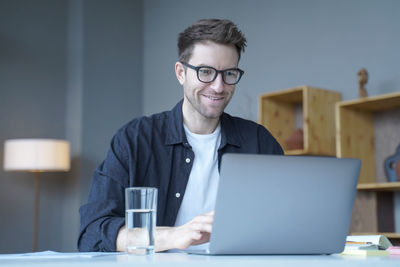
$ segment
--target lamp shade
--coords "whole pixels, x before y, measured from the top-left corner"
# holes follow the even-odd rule
[[[70,168],[70,143],[64,140],[46,139],[11,139],[5,141],[4,150],[4,171],[30,171],[35,172],[58,171],[68,171]]]

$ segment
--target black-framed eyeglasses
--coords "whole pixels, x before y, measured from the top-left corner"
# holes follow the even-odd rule
[[[234,85],[238,83],[244,73],[244,71],[238,68],[233,68],[222,70],[218,70],[212,67],[208,66],[197,66],[197,67],[187,63],[183,62],[181,62],[184,66],[188,67],[196,71],[198,80],[204,83],[209,83],[214,81],[219,73],[221,73],[222,77],[224,83],[230,85]]]

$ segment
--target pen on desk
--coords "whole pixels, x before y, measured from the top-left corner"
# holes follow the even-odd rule
[[[346,244],[374,244],[371,242],[366,242],[352,241],[346,241]]]

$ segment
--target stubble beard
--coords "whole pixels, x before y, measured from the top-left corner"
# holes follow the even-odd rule
[[[195,111],[205,118],[208,119],[217,119],[221,116],[229,102],[230,102],[230,99],[222,104],[219,108],[214,108],[210,107],[204,103],[202,103],[201,99],[204,96],[200,96],[200,99],[193,99],[187,98],[188,101]],[[225,99],[227,99],[227,96],[224,96]]]

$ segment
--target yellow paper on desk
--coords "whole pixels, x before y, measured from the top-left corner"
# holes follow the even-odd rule
[[[372,250],[352,249],[348,249],[344,248],[346,249],[340,254],[345,255],[364,256],[386,256],[390,255],[389,251],[385,250]]]

